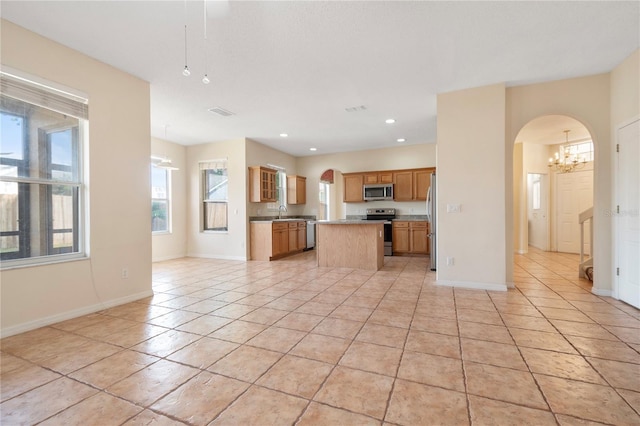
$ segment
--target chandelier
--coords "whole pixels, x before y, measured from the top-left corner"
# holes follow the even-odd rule
[[[549,162],[548,167],[553,168],[556,172],[563,173],[569,173],[584,167],[586,163],[586,159],[582,159],[576,155],[571,155],[568,151],[567,146],[569,142],[568,137],[570,130],[564,130],[565,136],[565,146],[563,152],[563,158],[560,158],[559,152],[555,152],[554,157],[549,158]]]

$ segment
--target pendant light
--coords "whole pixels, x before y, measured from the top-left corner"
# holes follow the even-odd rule
[[[188,66],[187,61],[187,0],[185,0],[184,3],[184,51],[185,61],[184,59],[185,65],[182,74],[186,77],[190,76],[191,73]]]
[[[202,78],[202,82],[209,85],[210,81],[207,74],[207,41],[207,0],[203,0],[204,8],[203,17],[204,15],[204,63],[205,61],[204,68],[205,68],[204,77]]]

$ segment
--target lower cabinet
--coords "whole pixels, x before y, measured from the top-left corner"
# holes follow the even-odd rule
[[[279,258],[302,251],[306,246],[306,221],[301,220],[299,221],[273,222],[266,221],[264,222],[252,222],[250,225],[250,258],[253,260],[271,260]]]
[[[392,237],[394,254],[429,254],[428,229],[428,223],[425,221],[393,221],[393,235]]]

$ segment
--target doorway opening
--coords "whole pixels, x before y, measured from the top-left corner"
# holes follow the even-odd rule
[[[594,151],[592,138],[587,128],[579,121],[571,117],[560,115],[548,115],[536,118],[525,125],[518,133],[514,148],[514,246],[516,253],[525,254],[532,250],[556,252],[579,257],[579,266],[575,274],[576,279],[591,276],[593,260],[592,256],[593,204],[594,195],[593,177]]]

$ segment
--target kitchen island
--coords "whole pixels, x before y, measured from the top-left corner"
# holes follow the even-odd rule
[[[360,220],[348,220],[326,221],[322,220],[316,222],[316,246],[318,267],[344,267],[371,270],[378,270],[382,268],[384,261],[384,221],[370,220],[366,221]]]

